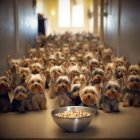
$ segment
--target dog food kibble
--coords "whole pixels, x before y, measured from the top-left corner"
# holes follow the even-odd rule
[[[58,117],[69,118],[79,118],[83,117],[90,116],[90,113],[80,110],[76,110],[78,111],[66,111],[62,113],[60,113],[54,114]]]

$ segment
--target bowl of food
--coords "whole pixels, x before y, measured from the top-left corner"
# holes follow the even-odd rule
[[[94,116],[95,116],[95,112],[92,108],[81,106],[68,106],[66,107],[60,107],[56,109],[54,109],[51,113],[53,119],[58,126],[64,130],[70,132],[78,132],[83,130],[88,127],[88,126],[91,122]]]

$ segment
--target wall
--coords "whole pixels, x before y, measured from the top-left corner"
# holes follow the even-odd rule
[[[140,57],[139,53],[140,49],[140,37],[139,39],[140,33],[140,18],[139,14],[140,6],[140,1],[138,0],[104,0],[104,6],[105,10],[103,11],[107,11],[107,16],[104,16],[104,38],[107,45],[114,47],[115,51],[118,56],[127,56],[130,62],[132,63],[136,63],[140,61]],[[107,7],[106,9],[106,5],[107,3]]]
[[[24,55],[26,50],[24,49],[26,48],[25,46],[27,43],[32,44],[34,39],[37,34],[37,17],[33,8],[33,0],[5,0],[0,0],[0,15],[1,19],[0,26],[0,46],[0,73],[7,69],[7,56],[10,55],[17,58],[18,57],[20,57]]]
[[[39,6],[40,5],[44,5],[43,9],[44,7],[44,10],[43,15],[48,19],[47,22],[47,30],[46,28],[47,34],[48,34],[52,32],[65,32],[66,30],[74,32],[83,31],[83,30],[87,31],[91,31],[93,29],[90,24],[89,21],[89,19],[87,15],[88,15],[88,9],[90,6],[92,10],[93,4],[93,0],[83,0],[84,10],[84,20],[85,26],[81,28],[76,28],[72,27],[68,28],[60,28],[58,25],[58,0],[37,0]],[[73,5],[74,1],[75,0],[71,0],[71,6]],[[56,13],[54,14],[56,15],[52,15],[52,12]]]

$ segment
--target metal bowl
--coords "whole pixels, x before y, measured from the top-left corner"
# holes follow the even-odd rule
[[[90,124],[92,120],[95,115],[95,111],[91,108],[82,106],[68,106],[66,107],[60,107],[52,111],[51,114],[53,118],[53,119],[58,126],[64,130],[70,132],[78,132],[83,130]],[[67,111],[78,111],[76,110],[81,110],[89,113],[90,115],[85,117],[75,118],[65,118],[56,116],[57,113],[61,113]]]

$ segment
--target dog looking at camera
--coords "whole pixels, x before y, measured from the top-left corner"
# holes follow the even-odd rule
[[[120,86],[117,82],[117,81],[110,80],[104,84],[103,87],[103,91],[101,95],[99,105],[100,105],[100,109],[104,109],[102,110],[107,113],[113,112],[117,112],[121,111],[119,110],[120,94],[120,90],[121,92],[120,87]]]
[[[97,89],[93,86],[87,86],[83,87],[80,91],[80,93],[81,105],[84,106],[90,107],[94,109],[96,114],[97,112],[98,114],[98,108],[99,98],[99,94]]]
[[[45,81],[46,79],[44,75],[42,74],[30,74],[26,79],[27,88],[29,93],[30,94],[31,94],[32,109],[36,111],[40,110],[44,110],[47,109],[46,103],[47,101],[44,91],[45,89]]]
[[[138,75],[129,75],[127,81],[126,90],[125,88],[125,93],[123,101],[123,105],[124,107],[135,106],[135,107],[140,106],[140,76]]]
[[[55,107],[62,107],[72,105],[72,101],[70,97],[71,83],[71,81],[69,77],[67,76],[59,76],[56,81],[55,94]]]
[[[30,96],[26,89],[24,88],[26,87],[21,86],[17,86],[14,91],[14,97],[12,101],[12,111],[15,112],[24,113],[26,111],[31,111],[32,110],[32,106]]]

